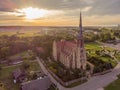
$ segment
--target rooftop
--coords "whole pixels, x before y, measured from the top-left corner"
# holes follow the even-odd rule
[[[46,76],[46,77],[39,79],[41,78],[39,78],[35,80],[30,81],[23,83],[22,82],[21,89],[24,90],[46,90],[50,87],[51,83],[50,79],[48,79],[50,78]]]

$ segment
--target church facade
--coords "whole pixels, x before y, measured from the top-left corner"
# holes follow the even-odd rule
[[[78,68],[76,69],[81,69],[85,70],[86,68],[86,64],[87,60],[86,55],[86,51],[84,47],[84,43],[82,31],[83,31],[82,26],[82,17],[80,12],[80,21],[79,28],[79,32],[77,36],[77,40],[75,41],[67,41],[63,40],[59,41],[54,41],[53,44],[53,54],[54,60],[61,62],[65,66],[70,69],[70,68],[74,69]]]

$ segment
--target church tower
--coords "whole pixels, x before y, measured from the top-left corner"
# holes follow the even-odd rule
[[[82,30],[83,30],[82,25],[82,16],[80,12],[80,19],[79,28],[79,32],[77,36],[77,42],[75,41],[65,41],[67,40],[61,41],[54,41],[53,44],[53,56],[56,61],[58,61],[58,60],[68,68],[76,69],[77,67],[77,69],[86,70],[86,63],[87,59],[86,56],[86,52],[84,46],[83,34],[81,33],[83,33]]]
[[[83,34],[82,21],[82,15],[80,11],[80,18],[79,27],[79,31],[77,39],[77,45],[79,52],[78,50],[79,54],[79,58],[81,65],[80,64],[81,68],[81,69],[85,70],[86,68],[86,62],[87,60],[86,55],[86,51],[84,47],[84,43]]]
[[[53,43],[53,56],[54,60],[58,61],[57,60],[58,58],[57,57],[57,45],[55,40]]]

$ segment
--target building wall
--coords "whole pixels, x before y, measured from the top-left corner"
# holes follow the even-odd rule
[[[53,43],[53,54],[54,60],[57,60],[58,59],[57,56],[58,58],[57,53],[57,45],[55,40]]]
[[[57,47],[57,44],[54,40],[53,47],[53,56],[56,61],[58,60],[68,68],[71,68],[76,69],[74,68],[82,69],[80,68],[85,69],[86,69],[86,52],[84,48],[83,49],[83,53],[80,52],[81,49],[79,49],[81,48],[76,45],[76,47],[71,47],[71,48],[64,46],[64,48],[59,45],[59,47]],[[59,58],[57,57],[60,56]]]

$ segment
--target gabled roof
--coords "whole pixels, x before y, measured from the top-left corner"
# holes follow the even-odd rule
[[[23,73],[21,69],[19,68],[17,69],[13,72],[14,79],[15,78],[16,79],[22,75]]]
[[[50,77],[45,76],[47,77],[41,78],[43,79],[38,79],[24,83],[22,83],[22,87],[21,85],[22,90],[46,90],[50,87],[51,83],[50,79],[48,78]]]

